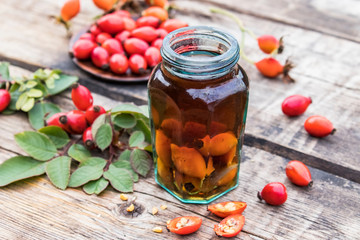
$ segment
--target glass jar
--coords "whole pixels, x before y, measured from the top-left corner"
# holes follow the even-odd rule
[[[164,39],[161,53],[163,60],[153,71],[148,84],[149,106],[150,111],[153,146],[153,154],[155,161],[155,178],[157,183],[182,202],[207,204],[238,186],[240,160],[248,102],[248,91],[249,87],[247,75],[238,63],[240,50],[238,43],[234,37],[217,29],[203,26],[178,29],[168,34]]]

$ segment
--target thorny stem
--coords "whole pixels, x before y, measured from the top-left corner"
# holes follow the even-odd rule
[[[243,59],[252,64],[256,63],[250,59],[246,56],[244,52],[245,38],[245,33],[247,33],[252,37],[257,40],[257,36],[249,29],[245,28],[243,22],[237,17],[233,14],[225,10],[218,8],[210,8],[210,11],[214,13],[217,13],[222,14],[229,17],[234,20],[237,24],[241,31],[240,51],[240,55]]]

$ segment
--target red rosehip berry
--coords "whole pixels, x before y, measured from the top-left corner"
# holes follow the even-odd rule
[[[158,36],[158,37],[162,39],[166,37],[165,36],[169,33],[164,29],[161,28],[157,29],[156,28],[156,33]]]
[[[292,160],[287,164],[286,169],[286,174],[289,180],[293,183],[299,186],[312,186],[313,182],[311,176],[311,174],[309,170],[305,164],[301,162],[296,160]]]
[[[334,134],[336,130],[333,126],[333,124],[326,118],[322,116],[315,115],[310,117],[305,121],[304,126],[305,130],[312,136],[320,138],[325,137],[331,134]]]
[[[157,17],[151,16],[144,16],[137,19],[136,23],[137,27],[150,26],[154,28],[156,28],[160,25],[161,21]]]
[[[147,42],[151,42],[157,38],[158,36],[158,34],[156,32],[155,28],[154,28],[150,26],[144,26],[135,29],[131,31],[131,36],[145,41]]]
[[[88,127],[83,133],[82,137],[84,145],[88,148],[90,149],[94,149],[95,148],[95,144],[92,136],[92,128],[90,127]]]
[[[66,131],[65,126],[60,122],[59,118],[64,115],[66,115],[66,113],[60,112],[61,113],[56,113],[51,116],[45,121],[45,125],[48,126],[57,126],[61,128]]]
[[[106,15],[101,17],[97,22],[99,28],[103,31],[110,34],[115,34],[122,31],[124,28],[124,18],[115,14],[108,14]]]
[[[130,55],[135,54],[139,54],[143,55],[145,52],[148,47],[149,49],[149,45],[146,41],[136,38],[129,38],[124,41],[124,47],[126,52]]]
[[[306,110],[308,106],[312,103],[312,99],[310,97],[306,97],[301,95],[293,95],[288,97],[283,101],[282,106],[282,110],[285,115],[290,116],[297,116],[303,114]]]
[[[102,43],[108,39],[110,39],[113,37],[108,33],[103,32],[99,33],[96,37],[96,42],[101,45],[102,45]]]
[[[160,50],[162,46],[163,40],[164,39],[158,39],[154,40],[151,44],[151,46],[158,48]]]
[[[124,53],[122,46],[119,41],[113,38],[112,38],[105,40],[102,45],[103,48],[107,50],[110,56],[117,53],[122,54]]]
[[[144,74],[146,69],[147,69],[147,63],[145,59],[142,55],[137,54],[133,54],[129,59],[129,66],[132,72],[136,74]]]
[[[11,96],[9,92],[8,91],[4,89],[0,89],[0,112],[4,111],[8,106],[9,105],[11,100]]]
[[[151,68],[155,66],[159,63],[160,63],[162,59],[159,48],[153,47],[149,47],[146,51],[144,55],[145,58],[148,66]]]
[[[91,26],[89,30],[89,31],[95,38],[99,33],[100,35],[101,31],[96,24],[95,24],[91,25]]]
[[[97,105],[93,105],[88,108],[85,113],[85,117],[89,125],[91,125],[96,119],[96,118],[105,113],[106,113],[106,110],[101,106]]]
[[[73,50],[74,57],[78,59],[86,59],[90,58],[92,52],[96,45],[93,41],[86,39],[78,39],[73,46],[72,50]]]
[[[94,48],[91,54],[91,59],[94,65],[102,69],[107,69],[109,65],[109,54],[107,50],[105,48],[101,47],[98,47]]]
[[[60,116],[59,120],[61,124],[63,124],[66,131],[71,134],[82,134],[86,129],[88,127],[85,116],[85,113],[79,110],[72,110],[64,115]]]
[[[121,54],[116,54],[112,55],[109,62],[111,71],[117,74],[122,74],[126,73],[127,70],[129,66],[127,57],[125,55]]]
[[[125,10],[118,10],[112,13],[113,14],[121,17],[130,18],[131,18],[131,15],[129,11]]]
[[[74,104],[79,110],[86,111],[93,103],[93,97],[90,91],[86,87],[81,85],[77,83],[74,83],[72,87],[71,97]]]
[[[287,199],[287,193],[286,188],[282,183],[278,182],[273,182],[266,185],[261,192],[262,193],[258,192],[258,198],[261,200],[265,200],[265,202],[271,205],[277,206],[283,204]]]
[[[120,43],[124,43],[125,40],[129,38],[131,34],[130,31],[125,30],[123,31],[122,32],[117,34],[115,37],[115,39],[119,41]]]
[[[87,32],[88,33],[83,33],[80,37],[79,39],[86,39],[94,42],[95,40],[94,34],[93,36],[92,34]]]
[[[169,33],[180,28],[187,27],[188,25],[187,23],[182,21],[178,19],[168,19],[161,24],[159,28],[164,29]]]
[[[280,44],[280,41],[273,36],[271,35],[264,35],[259,37],[258,36],[258,40],[257,38],[259,48],[265,53],[269,54],[275,50],[279,48]]]
[[[137,27],[136,23],[132,18],[128,18],[124,17],[123,19],[124,23],[124,30],[133,31]]]

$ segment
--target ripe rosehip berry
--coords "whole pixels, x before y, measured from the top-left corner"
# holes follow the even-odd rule
[[[119,41],[113,38],[112,38],[105,40],[102,45],[103,48],[106,49],[110,56],[117,53],[122,54],[124,53],[122,46]]]
[[[131,15],[129,11],[125,10],[116,10],[118,11],[114,11],[112,14],[122,17],[131,18]]]
[[[156,33],[158,36],[158,37],[162,39],[166,37],[165,36],[169,33],[164,29],[161,28],[157,29],[156,28]]]
[[[82,137],[84,145],[88,148],[90,149],[94,149],[95,148],[95,144],[93,140],[92,133],[92,128],[90,127],[88,127],[83,133]]]
[[[70,20],[78,14],[80,10],[80,0],[67,0],[64,4],[61,9],[61,13],[60,14],[61,18],[65,21],[69,21]]]
[[[281,65],[277,60],[271,57],[267,58],[265,58],[255,63],[256,68],[260,71],[260,73],[267,77],[272,78],[274,78],[281,74],[283,74],[283,80],[287,82],[294,82],[294,80],[289,76],[289,72],[293,66],[288,60],[286,61],[285,65]]]
[[[182,21],[178,19],[168,19],[161,24],[159,28],[164,29],[169,33],[175,30],[183,27],[187,27],[188,25],[187,23]]]
[[[45,125],[48,126],[57,126],[63,129],[64,130],[65,130],[65,126],[60,122],[59,118],[64,115],[66,115],[66,113],[60,112],[61,113],[56,113],[51,116],[45,121]]]
[[[129,66],[127,57],[125,55],[121,54],[115,54],[110,57],[110,61],[109,62],[111,71],[117,74],[124,74],[127,70]]]
[[[290,181],[295,184],[299,186],[312,186],[313,182],[311,176],[311,174],[309,170],[305,164],[301,162],[296,160],[292,160],[287,164],[286,169],[286,174]]]
[[[305,130],[312,136],[317,137],[319,138],[328,136],[330,134],[334,134],[336,130],[333,126],[333,124],[326,118],[322,116],[315,115],[310,117],[305,121],[304,126]]]
[[[158,35],[155,30],[155,28],[148,26],[143,26],[145,27],[140,27],[135,29],[131,32],[131,36],[136,38],[141,39],[147,42],[151,42],[157,38],[158,36]]]
[[[100,68],[104,69],[108,68],[109,60],[109,54],[107,50],[102,47],[98,47],[94,48],[91,54],[91,59],[94,65]]]
[[[88,128],[85,116],[85,113],[79,110],[72,110],[64,115],[60,116],[59,120],[61,124],[63,124],[66,131],[71,134],[81,134],[86,130],[87,126]]]
[[[138,74],[144,74],[147,67],[147,63],[145,59],[142,55],[137,54],[133,54],[129,59],[129,65],[132,72]]]
[[[119,41],[120,43],[124,43],[125,40],[129,38],[131,34],[130,31],[125,30],[123,31],[122,32],[117,34],[115,37],[115,39]]]
[[[76,83],[72,85],[72,88],[71,97],[74,104],[79,110],[85,111],[90,107],[92,106],[93,102],[93,98],[91,93],[88,88],[77,83]]]
[[[162,59],[159,48],[153,47],[149,47],[146,51],[144,55],[145,58],[148,66],[151,68],[155,66],[159,63],[160,63]]]
[[[90,126],[96,119],[96,118],[105,113],[106,113],[106,111],[102,106],[96,105],[92,105],[94,106],[91,106],[86,110],[85,115],[87,121]],[[123,56],[122,54],[121,56]]]
[[[161,7],[153,6],[146,9],[142,12],[142,16],[152,16],[156,17],[162,21],[166,21],[164,20],[168,19],[168,12],[162,8]]]
[[[95,24],[91,25],[91,26],[89,30],[89,31],[95,38],[99,33],[100,35],[101,31],[96,24]]]
[[[282,106],[282,110],[285,115],[290,116],[297,116],[303,114],[306,110],[308,106],[312,103],[312,99],[310,97],[306,97],[301,95],[293,95],[288,97],[283,101]]]
[[[265,53],[269,54],[274,51],[274,50],[279,48],[280,44],[279,40],[277,40],[274,36],[270,35],[265,35],[258,37],[258,45],[261,50]]]
[[[162,46],[163,40],[164,39],[158,39],[154,40],[151,44],[151,46],[158,48],[160,50]]]
[[[92,52],[96,46],[96,45],[93,41],[86,39],[78,39],[73,46],[73,53],[75,58],[80,59],[88,59],[91,55]]]
[[[0,89],[0,112],[1,112],[7,108],[10,103],[11,99],[11,95],[10,94],[7,90],[3,89]]]
[[[85,33],[81,35],[79,39],[86,39],[94,42],[95,40],[95,38],[93,34],[89,33]]]
[[[146,3],[153,6],[158,6],[162,8],[163,8],[168,5],[168,0],[146,0]]]
[[[105,11],[107,11],[111,10],[113,6],[116,1],[114,0],[93,0],[93,3],[99,8]]]
[[[143,55],[148,47],[149,47],[149,45],[146,41],[136,38],[130,38],[125,40],[124,45],[125,51],[130,55],[135,54],[139,54]]]
[[[265,202],[271,205],[273,205],[275,206],[283,204],[287,199],[287,193],[286,188],[282,183],[278,182],[273,182],[266,185],[261,192],[262,193],[258,192],[258,198],[261,200],[265,200]]]
[[[117,15],[113,14],[107,14],[109,15],[102,16],[97,22],[98,25],[101,30],[110,34],[115,34],[122,31],[124,28],[124,23],[123,18]]]
[[[108,39],[110,39],[113,37],[108,33],[103,32],[99,33],[96,37],[96,42],[101,45],[102,43]]]
[[[135,30],[137,26],[135,21],[131,18],[124,17],[123,19],[124,23],[124,29],[130,31],[134,30],[134,28]]]
[[[150,26],[156,28],[160,25],[161,21],[157,17],[151,16],[144,16],[137,19],[136,23],[137,27]]]

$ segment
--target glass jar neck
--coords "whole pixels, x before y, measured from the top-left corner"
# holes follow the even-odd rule
[[[237,40],[229,34],[214,28],[202,26],[198,26],[196,27],[189,27],[179,29],[170,33],[164,38],[163,45],[161,49],[161,53],[163,60],[163,65],[168,72],[180,78],[195,80],[207,80],[219,78],[227,74],[235,65],[238,62],[240,49]]]

